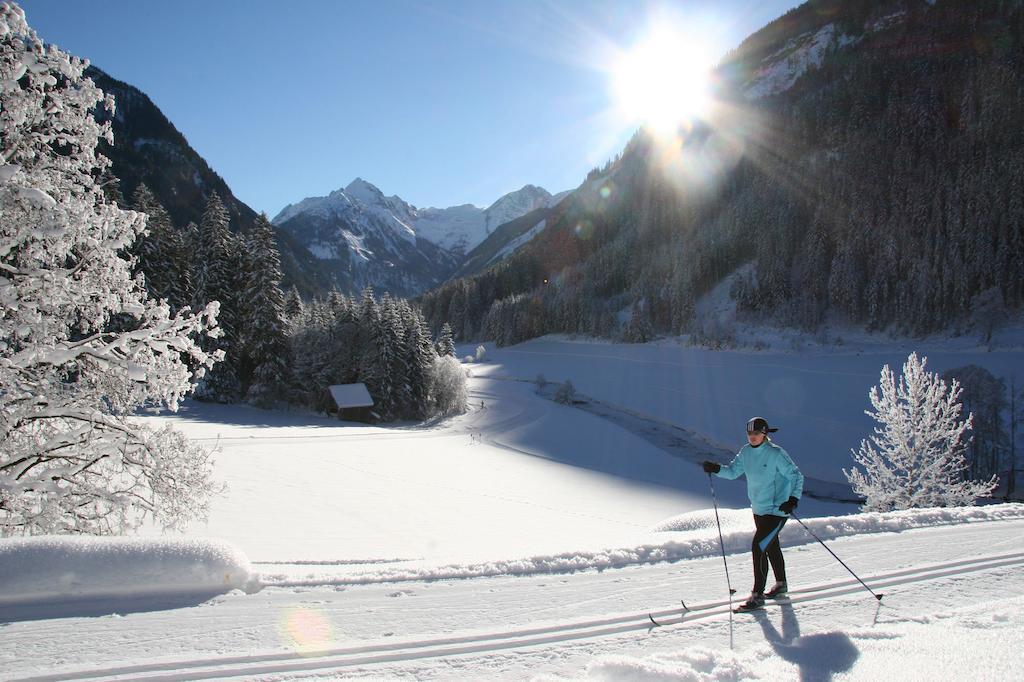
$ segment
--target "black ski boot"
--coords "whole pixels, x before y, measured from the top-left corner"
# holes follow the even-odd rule
[[[756,592],[752,592],[749,598],[738,606],[734,611],[737,613],[754,611],[764,609],[765,597],[763,593]]]
[[[788,598],[788,584],[784,581],[777,581],[773,587],[764,594],[765,599],[784,599]]]

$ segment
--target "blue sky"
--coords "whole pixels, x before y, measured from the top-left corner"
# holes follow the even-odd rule
[[[751,33],[799,3],[794,0],[681,0],[674,2],[495,0],[293,0],[174,0],[22,0],[29,22],[42,37],[146,92],[242,201],[272,217],[286,204],[341,188],[359,176],[417,206],[487,205],[505,193],[533,183],[554,192],[576,187],[588,171],[619,152],[637,125],[610,114],[614,106],[607,69],[614,54],[637,43],[656,26],[672,23],[717,59]]]

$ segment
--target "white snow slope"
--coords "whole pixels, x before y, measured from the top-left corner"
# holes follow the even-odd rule
[[[808,401],[784,419],[778,437],[802,467],[822,474],[807,485],[829,490],[827,473],[842,462],[838,453],[816,459],[797,423],[836,424],[857,419],[880,357],[866,358],[723,353],[704,356],[682,348],[569,343],[551,340],[488,351],[489,363],[473,365],[470,414],[434,426],[373,427],[252,408],[188,404],[179,415],[144,418],[175,423],[192,437],[218,448],[216,470],[230,490],[214,502],[209,523],[190,528],[184,536],[135,540],[153,551],[88,565],[58,539],[32,540],[57,547],[48,576],[26,559],[25,540],[0,540],[0,592],[25,596],[0,605],[0,679],[613,679],[618,680],[881,679],[898,670],[901,679],[1014,679],[1019,677],[1024,639],[1024,506],[1017,504],[863,515],[854,506],[804,497],[799,517],[883,599],[879,602],[794,520],[782,534],[793,599],[757,614],[731,615],[708,480],[696,463],[729,454],[699,434],[738,447],[758,373],[785,367],[800,391],[834,385],[839,397]],[[749,516],[742,483],[715,480],[730,581],[741,596],[750,587]],[[169,546],[180,542],[230,548],[231,564],[252,572],[246,580],[211,592],[160,591],[180,574],[214,562]],[[552,403],[527,382],[542,371],[552,381],[570,375],[581,391],[603,401],[572,407]],[[59,600],[61,571],[124,586],[124,591]],[[704,389],[705,409],[727,411],[721,433],[704,431],[710,421],[685,398],[650,400],[657,387],[681,396]],[[160,554],[177,557],[161,570],[139,570]],[[666,425],[675,401],[682,402],[678,427]],[[830,420],[816,421],[818,402],[835,410]],[[949,363],[975,358],[969,353],[950,354]]]

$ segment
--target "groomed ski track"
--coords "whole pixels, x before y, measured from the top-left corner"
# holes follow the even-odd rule
[[[662,604],[638,604],[638,610],[606,613],[590,608],[596,615],[580,617],[584,605],[567,601],[560,609],[578,614],[531,625],[500,627],[505,614],[492,610],[492,626],[460,635],[451,623],[426,636],[371,641],[316,651],[194,657],[139,664],[73,667],[43,675],[3,678],[25,682],[69,680],[167,680],[320,676],[358,671],[391,677],[397,664],[407,675],[414,665],[430,665],[432,660],[566,647],[581,642],[635,635],[670,636],[675,647],[688,645],[691,635],[707,637],[711,632],[691,633],[700,626],[713,626],[713,632],[732,632],[728,600],[698,601],[726,588],[710,559],[681,562],[673,565],[636,567],[634,578],[662,582],[669,566],[680,574],[695,573],[706,585],[698,592],[689,581],[660,585]],[[859,574],[873,590],[887,594],[880,605],[820,547],[805,546],[787,551],[791,575],[829,575],[835,578],[811,583],[804,579],[790,594],[790,600],[768,605],[765,612],[731,616],[737,628],[749,633],[759,619],[775,617],[773,612],[795,606],[795,613],[801,614],[808,606],[839,602],[829,609],[857,614],[852,619],[867,628],[880,619],[912,618],[911,604],[922,596],[938,610],[952,606],[941,601],[942,581],[975,579],[985,575],[991,584],[1012,580],[1019,584],[1024,555],[1021,537],[1024,521],[1003,521],[846,539],[833,545],[858,565],[894,553],[886,547],[903,545],[922,559],[907,566]],[[584,578],[617,583],[619,568],[599,574],[592,572],[561,576],[563,585]],[[730,555],[729,560],[745,586],[745,555]],[[925,560],[950,553],[959,557],[936,561]],[[494,579],[455,581],[469,585]],[[401,614],[402,604],[393,602],[389,606]],[[658,619],[662,627],[653,627],[648,615]],[[689,611],[673,603],[684,598]],[[465,622],[463,631],[480,624]],[[873,541],[878,545],[875,551],[866,551]],[[992,550],[968,555],[982,547]]]

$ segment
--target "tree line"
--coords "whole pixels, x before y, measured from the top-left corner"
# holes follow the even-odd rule
[[[1008,381],[975,364],[944,371],[940,378],[950,385],[957,384],[961,392],[960,398],[964,412],[973,415],[971,437],[965,444],[964,464],[960,472],[965,480],[984,481],[996,476],[999,480],[999,494],[1008,499],[1018,499],[1021,495],[1016,485],[1020,472],[1019,458],[1016,445],[1018,428],[1024,416],[1024,391],[1013,376]]]
[[[441,358],[455,356],[450,336],[435,343],[422,314],[407,301],[385,294],[379,301],[368,287],[358,300],[335,291],[305,304],[294,287],[287,296],[282,292],[280,261],[269,220],[261,213],[251,230],[236,234],[229,229],[229,215],[216,193],[209,197],[200,223],[178,230],[149,190],[142,184],[133,195],[132,208],[149,216],[148,231],[134,246],[139,271],[152,298],[166,300],[173,310],[219,301],[220,336],[207,342],[209,352],[222,351],[224,358],[196,384],[195,395],[198,399],[230,403],[242,400],[265,408],[283,402],[334,413],[335,408],[327,387],[334,384],[364,382],[375,404],[373,412],[380,420],[421,419],[461,412],[465,403],[465,380],[457,380],[462,370]]]

